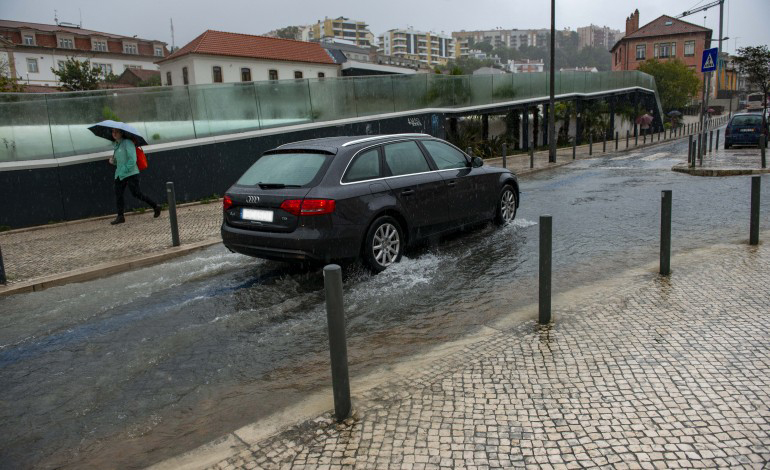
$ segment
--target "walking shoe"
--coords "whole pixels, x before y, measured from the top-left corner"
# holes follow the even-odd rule
[[[120,224],[125,222],[125,220],[124,216],[117,216],[114,220],[110,222],[111,225],[115,225]]]
[[[158,218],[161,212],[161,206],[155,206],[154,211],[154,218]]]

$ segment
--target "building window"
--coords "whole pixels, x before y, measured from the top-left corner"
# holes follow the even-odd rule
[[[124,70],[127,69],[140,69],[142,68],[141,65],[138,65],[124,64]]]
[[[318,72],[318,78],[325,78],[325,73],[323,72]]]
[[[302,79],[303,77],[303,72],[299,71],[295,71],[294,74],[294,78],[297,79]]]
[[[188,72],[188,68],[187,67],[183,67],[182,70],[183,80],[183,84],[185,85],[189,84]]]
[[[251,70],[248,68],[241,68],[241,81],[244,82],[248,82],[252,81],[251,78]]]
[[[107,77],[107,76],[112,74],[113,73],[113,69],[111,64],[101,63],[94,63],[93,66],[98,68],[101,70],[102,76]]]
[[[126,54],[138,54],[138,49],[136,44],[124,44],[123,51]]]
[[[94,41],[93,44],[93,50],[96,51],[102,52],[106,52],[108,51],[107,44],[105,41]]]
[[[275,69],[270,69],[269,72],[269,80],[278,80],[278,71]]]
[[[213,74],[213,82],[216,83],[222,83],[223,81],[222,74],[222,70],[220,66],[215,66],[212,68]]]
[[[166,81],[168,86],[171,86],[172,84],[172,76],[170,71],[169,70],[166,74]]]
[[[684,55],[687,56],[694,56],[695,54],[695,41],[686,41],[684,44]]]
[[[676,45],[675,41],[670,43],[665,43],[655,44],[654,49],[654,56],[656,57],[663,58],[676,57]]]
[[[73,39],[61,38],[60,38],[58,42],[59,48],[68,49],[74,49],[74,43]]]
[[[29,73],[38,73],[39,69],[38,68],[38,64],[37,59],[32,58],[28,58],[26,59],[27,63],[27,69]]]
[[[24,35],[23,40],[23,44],[25,45],[34,46],[35,44],[35,40],[34,36],[30,35]]]
[[[163,57],[163,48],[161,47],[155,47],[154,50],[154,55],[158,57]]]
[[[646,57],[646,44],[641,44],[636,46],[636,59],[639,60],[644,60]]]

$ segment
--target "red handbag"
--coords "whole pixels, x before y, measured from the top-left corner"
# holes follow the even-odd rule
[[[146,155],[142,149],[142,148],[137,146],[136,149],[136,161],[138,169],[141,171],[145,170],[148,166],[148,163]]]

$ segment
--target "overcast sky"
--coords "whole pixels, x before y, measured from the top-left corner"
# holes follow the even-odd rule
[[[261,34],[284,26],[310,24],[322,18],[343,16],[367,22],[376,37],[388,29],[411,27],[420,30],[451,33],[452,31],[503,28],[550,28],[550,2],[546,0],[432,0],[427,2],[400,0],[373,1],[327,0],[133,0],[120,3],[111,1],[81,0],[0,0],[0,19],[54,24],[54,9],[60,22],[81,23],[84,28],[123,35],[165,41],[171,46],[170,19],[173,19],[176,45],[181,47],[207,29],[252,34]],[[674,16],[714,0],[649,0],[637,2],[625,0],[556,0],[556,28],[575,28],[593,23],[625,31],[625,19],[638,7],[641,26],[664,14]],[[770,0],[726,0],[724,11],[724,36],[731,37],[723,49],[732,53],[736,47],[770,43]],[[717,38],[719,7],[714,8],[688,16],[685,20],[712,28]]]

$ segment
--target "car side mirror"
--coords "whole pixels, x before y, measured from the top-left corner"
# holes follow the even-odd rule
[[[483,166],[483,161],[480,157],[476,156],[473,156],[471,160],[471,165],[473,168],[477,168]]]

